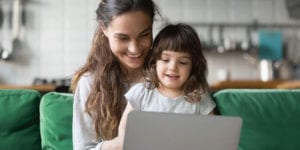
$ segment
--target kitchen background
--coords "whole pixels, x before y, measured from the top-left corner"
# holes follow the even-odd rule
[[[179,22],[185,22],[191,24],[199,34],[208,63],[209,70],[208,79],[210,84],[223,80],[243,80],[300,79],[300,70],[297,64],[300,64],[300,5],[298,0],[183,0],[155,0],[165,21],[174,23]],[[0,84],[23,85],[37,84],[65,82],[70,83],[63,79],[70,79],[75,70],[84,64],[89,50],[96,25],[95,16],[98,0],[0,0]],[[272,74],[263,79],[261,72],[270,69],[270,59]],[[155,23],[154,34],[158,31],[163,23],[160,19]],[[268,59],[265,66],[263,58]],[[270,47],[266,48],[262,43]]]

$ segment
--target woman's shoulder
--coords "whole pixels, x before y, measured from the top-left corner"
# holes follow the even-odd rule
[[[80,78],[77,85],[76,89],[75,94],[77,93],[77,94],[81,93],[81,95],[84,94],[86,94],[90,92],[91,90],[94,79],[94,75],[90,73],[84,73]]]
[[[94,78],[93,74],[89,73],[84,73],[80,78],[78,84],[78,86],[91,86],[93,82]]]

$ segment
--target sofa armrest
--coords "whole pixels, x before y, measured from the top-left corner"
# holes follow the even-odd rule
[[[40,107],[40,125],[42,144],[42,149],[63,150],[72,150],[72,119],[73,99],[73,95],[69,93],[50,92],[44,95],[41,100]]]

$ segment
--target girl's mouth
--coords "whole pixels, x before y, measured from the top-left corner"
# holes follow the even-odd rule
[[[169,75],[167,74],[166,76],[171,79],[174,80],[178,79],[180,77],[177,75]]]

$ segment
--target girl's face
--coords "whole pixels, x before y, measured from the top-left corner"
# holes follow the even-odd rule
[[[159,89],[171,90],[177,92],[175,91],[180,92],[177,94],[182,94],[183,86],[189,77],[191,71],[192,65],[192,60],[190,54],[182,52],[176,52],[166,50],[162,52],[161,58],[157,60],[156,65],[156,70],[160,84],[159,85]]]
[[[119,60],[123,67],[124,67],[129,71],[141,68],[144,62],[144,59],[152,43],[152,20],[150,16],[142,11],[135,11],[131,12],[125,13],[118,16],[114,17],[111,23],[107,28],[103,28],[104,34],[108,38],[110,47],[113,53]]]

